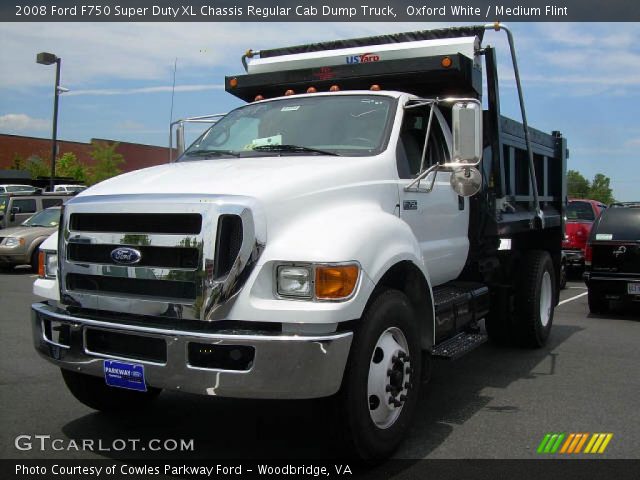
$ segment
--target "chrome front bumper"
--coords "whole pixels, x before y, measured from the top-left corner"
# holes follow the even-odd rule
[[[45,303],[32,304],[32,324],[34,345],[39,354],[59,367],[99,377],[103,377],[103,363],[105,359],[116,359],[144,365],[146,384],[153,387],[213,396],[244,398],[297,399],[324,397],[336,393],[340,387],[352,339],[352,332],[342,332],[318,336],[301,336],[281,334],[225,334],[179,331],[133,325],[127,325],[71,316]],[[87,347],[86,329],[159,339],[166,343],[166,361],[162,362],[91,352]],[[190,343],[207,344],[214,348],[219,345],[227,345],[253,347],[255,355],[249,368],[245,370],[229,370],[195,367],[189,364],[188,349]],[[53,337],[52,328],[59,330],[63,327],[68,334],[63,341]]]

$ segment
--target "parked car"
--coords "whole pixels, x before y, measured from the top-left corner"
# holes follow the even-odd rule
[[[30,185],[10,184],[4,184],[0,186],[0,193],[5,193],[26,192],[34,192],[37,190],[36,187]]]
[[[75,184],[63,184],[59,185],[54,186],[54,192],[73,193],[78,193],[86,189],[88,187],[87,186]]]
[[[36,213],[42,210],[50,207],[62,205],[67,199],[71,198],[71,194],[62,193],[52,194],[43,194],[37,193],[33,194],[25,193],[9,193],[5,194],[0,194],[0,229],[7,228],[19,225]]]
[[[589,308],[592,313],[605,313],[609,308],[609,301],[614,300],[622,301],[626,303],[635,302],[640,302],[640,202],[634,203],[620,203],[614,204],[601,215],[595,222],[586,247],[584,280],[588,288],[588,298]]]
[[[584,251],[593,223],[603,210],[607,208],[606,205],[594,200],[584,199],[570,199],[566,209],[566,214],[565,237],[562,246],[566,259],[567,268],[580,269],[584,268]]]
[[[38,266],[38,248],[43,241],[57,230],[60,219],[61,207],[51,207],[37,213],[25,221],[22,225],[2,230],[0,238],[0,267],[5,268],[30,263],[35,272]]]

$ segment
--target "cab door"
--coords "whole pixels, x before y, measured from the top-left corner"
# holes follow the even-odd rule
[[[420,245],[422,255],[430,276],[432,286],[436,286],[457,278],[465,265],[469,248],[468,230],[469,222],[469,210],[468,199],[458,196],[453,190],[450,184],[450,172],[431,173],[417,186],[408,190],[407,188],[419,174],[437,163],[450,162],[452,139],[450,130],[441,111],[435,105],[426,150],[424,165],[421,161],[426,139],[427,126],[431,107],[427,105],[415,108],[405,109],[402,127],[398,141],[397,155],[399,180],[398,185],[400,201],[400,216],[411,228]]]

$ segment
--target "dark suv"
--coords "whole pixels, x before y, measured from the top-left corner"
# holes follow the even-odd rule
[[[640,302],[640,201],[631,203],[616,203],[602,213],[600,217],[594,223],[585,251],[585,268],[584,279],[588,289],[588,298],[589,308],[592,313],[602,313],[608,310],[610,300],[622,301],[626,303],[635,302]]]

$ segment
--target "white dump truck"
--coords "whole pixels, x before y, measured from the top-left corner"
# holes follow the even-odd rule
[[[349,446],[363,459],[389,456],[402,440],[417,406],[419,390],[436,358],[455,359],[487,340],[530,347],[542,347],[550,334],[558,292],[566,185],[566,141],[558,131],[549,135],[528,127],[511,32],[499,24],[397,34],[248,52],[242,58],[246,73],[226,77],[226,90],[247,103],[227,114],[212,117],[214,123],[184,152],[183,120],[174,125],[180,155],[169,163],[115,177],[85,190],[65,204],[59,232],[41,248],[42,274],[33,291],[47,299],[32,306],[33,338],[38,353],[61,368],[65,383],[76,399],[97,410],[141,409],[164,389],[221,397],[268,399],[304,399],[337,395]],[[501,116],[495,49],[482,43],[486,29],[507,31],[522,113],[522,123]]]

